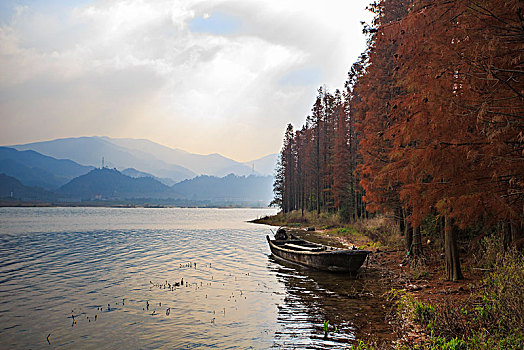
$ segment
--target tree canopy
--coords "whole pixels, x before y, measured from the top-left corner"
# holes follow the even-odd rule
[[[336,90],[333,94],[321,87],[310,115],[300,130],[294,131],[290,124],[287,129],[275,183],[276,198],[283,211],[301,210],[338,212],[345,222],[355,220],[377,212],[393,214],[406,234],[407,250],[420,244],[420,225],[429,214],[441,218],[445,241],[447,279],[461,279],[457,242],[459,230],[474,225],[486,227],[500,226],[506,242],[516,241],[522,235],[524,216],[524,17],[522,1],[417,0],[413,1],[381,0],[368,7],[375,15],[374,21],[364,26],[364,31],[368,36],[368,48],[351,67],[344,91]]]

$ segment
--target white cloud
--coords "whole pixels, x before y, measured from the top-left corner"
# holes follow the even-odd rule
[[[3,124],[9,126],[0,130],[0,143],[6,144],[60,137],[99,134],[114,136],[145,137],[176,147],[203,153],[219,152],[243,160],[278,151],[285,124],[290,121],[300,125],[310,109],[318,86],[325,83],[332,89],[342,88],[348,68],[364,48],[359,21],[363,19],[366,2],[340,1],[223,0],[219,1],[187,0],[174,1],[118,0],[103,0],[60,11],[26,7],[14,10],[9,21],[0,27],[0,114]],[[198,32],[191,32],[189,24],[198,18],[207,21]],[[217,26],[226,25],[232,21],[230,30],[223,34]],[[292,74],[295,84],[286,84],[284,79]],[[309,74],[301,80],[300,74]]]

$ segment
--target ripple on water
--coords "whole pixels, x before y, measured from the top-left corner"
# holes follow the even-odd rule
[[[295,266],[284,266],[268,257],[265,226],[244,223],[250,219],[259,217],[274,210],[155,209],[61,208],[0,208],[0,343],[8,348],[38,348],[47,345],[47,334],[53,346],[61,348],[81,347],[86,349],[139,348],[294,348],[345,348],[355,337],[355,310],[348,306],[348,299],[339,296],[335,285],[348,283],[336,277],[309,272]],[[326,318],[338,326],[338,332],[327,339],[323,338],[323,322]],[[185,284],[175,287],[183,278]]]

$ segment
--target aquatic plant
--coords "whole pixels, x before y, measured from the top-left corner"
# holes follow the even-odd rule
[[[327,338],[328,336],[328,330],[329,324],[329,320],[325,320],[323,324],[324,333],[324,337]]]

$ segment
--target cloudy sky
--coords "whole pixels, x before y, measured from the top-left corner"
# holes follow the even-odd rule
[[[219,153],[240,161],[246,161],[279,151],[285,126],[289,121],[299,127],[310,111],[318,87],[325,84],[330,91],[343,86],[348,69],[365,47],[360,21],[371,19],[365,7],[369,0],[128,0],[0,0],[0,144],[7,145],[65,137],[103,135],[114,137],[146,138],[168,146],[202,154]]]

